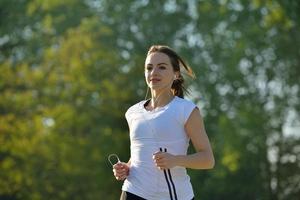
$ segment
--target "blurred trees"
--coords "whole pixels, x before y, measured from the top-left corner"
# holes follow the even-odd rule
[[[190,86],[192,92],[189,97],[198,103],[205,118],[206,128],[215,151],[216,165],[215,170],[205,171],[189,170],[197,199],[299,199],[300,194],[299,97],[300,56],[299,3],[295,1],[269,1],[257,0],[249,2],[239,1],[125,1],[88,0],[84,1],[42,1],[38,0],[24,1],[5,0],[0,2],[0,93],[0,199],[108,199],[118,199],[121,184],[114,180],[107,159],[109,153],[118,153],[124,162],[129,156],[128,128],[124,116],[126,109],[132,104],[144,98],[146,88],[143,77],[143,63],[147,49],[152,44],[167,44],[177,50],[191,65],[198,77]]]

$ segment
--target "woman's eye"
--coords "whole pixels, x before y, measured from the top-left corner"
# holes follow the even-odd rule
[[[166,69],[166,67],[165,66],[161,66],[158,68],[162,69]]]
[[[148,66],[146,68],[147,71],[151,71],[152,69],[152,67]]]

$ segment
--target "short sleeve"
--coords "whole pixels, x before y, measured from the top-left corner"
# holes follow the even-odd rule
[[[130,127],[133,120],[137,118],[137,116],[139,116],[142,112],[143,111],[139,108],[143,105],[143,101],[141,102],[140,102],[134,105],[129,108],[128,109],[125,114],[125,117],[129,126]]]
[[[126,111],[125,116],[125,117],[129,126],[130,127],[132,119],[133,111],[132,113],[133,108],[131,107]]]
[[[183,111],[183,120],[184,124],[186,123],[189,117],[194,109],[198,107],[192,102],[187,100],[187,101],[184,102]]]
[[[129,123],[129,119],[130,115],[128,109],[125,114],[125,117],[128,123]]]

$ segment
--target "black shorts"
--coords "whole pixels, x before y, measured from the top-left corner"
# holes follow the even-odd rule
[[[147,200],[143,198],[129,192],[123,191],[122,191],[121,195],[120,200]]]
[[[122,191],[121,195],[120,200],[147,200],[143,198],[129,192],[123,191]],[[195,198],[191,199],[194,200],[194,199]]]

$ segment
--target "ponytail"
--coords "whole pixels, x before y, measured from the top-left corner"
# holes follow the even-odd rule
[[[187,91],[184,86],[183,83],[184,85],[184,80],[181,74],[173,81],[172,87],[171,85],[171,90],[173,94],[174,95],[179,97],[184,98],[184,92],[188,92]]]

